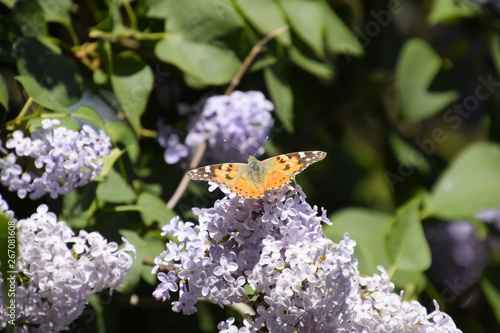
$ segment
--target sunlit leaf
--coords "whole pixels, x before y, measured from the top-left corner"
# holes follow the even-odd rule
[[[333,75],[333,70],[327,65],[321,62],[312,59],[302,54],[296,47],[293,46],[288,49],[290,57],[295,64],[296,64],[305,70],[318,77],[325,79],[331,79]]]
[[[265,35],[287,24],[286,18],[284,13],[276,1],[264,0],[241,0],[236,3],[241,9],[245,16],[255,27],[261,34]],[[290,45],[291,43],[290,31],[287,31],[277,37],[276,39],[284,45]]]
[[[394,217],[391,221],[389,227],[385,236],[386,248],[391,264],[390,270],[393,272],[398,270],[407,271],[424,271],[430,267],[431,261],[431,256],[430,249],[424,234],[419,215],[420,199],[413,199],[398,209]]]
[[[428,90],[434,78],[440,69],[442,60],[439,56],[426,41],[418,38],[414,38],[407,41],[404,45],[399,57],[396,70],[397,86],[399,94],[401,109],[401,116],[406,119],[417,120],[426,118],[434,115],[440,112],[449,104],[459,97],[459,93],[456,91],[432,92]]]
[[[383,212],[362,208],[349,208],[340,211],[329,217],[333,225],[324,227],[325,234],[331,239],[337,242],[343,239],[345,233],[349,233],[351,238],[356,241],[355,255],[359,263],[359,268],[363,275],[371,275],[380,272],[376,267],[380,265],[388,269],[390,262],[385,249],[384,242],[385,244],[384,236],[391,220],[391,215]]]
[[[317,56],[321,58],[324,57],[324,29],[323,12],[324,8],[318,0],[282,0],[280,3],[285,11],[293,31],[297,33],[305,43],[309,45]]]
[[[172,1],[166,2],[166,8],[168,11],[169,18],[166,22],[166,32],[182,35],[184,39],[202,42],[207,42],[230,33],[237,29],[242,27],[243,21],[234,8],[230,0],[205,1],[207,0],[185,0],[181,1]]]
[[[82,105],[77,108],[76,112],[72,113],[72,116],[76,118],[78,123],[82,125],[86,123],[95,125],[100,128],[104,128],[104,122],[102,118],[98,112],[91,107],[86,105]],[[78,120],[81,120],[80,123]]]
[[[3,76],[4,75],[0,75],[0,105],[1,105],[7,110],[8,110],[9,98],[7,87],[5,80]]]
[[[18,1],[16,0],[0,0],[0,3],[4,4],[7,8],[10,8],[14,6],[14,4]]]
[[[160,226],[167,224],[175,214],[173,212],[166,208],[166,203],[156,196],[151,194],[147,192],[142,192],[139,196],[136,204],[139,208],[143,221],[147,225],[154,221],[159,222]]]
[[[341,53],[356,56],[362,56],[364,52],[363,48],[356,36],[345,24],[341,18],[332,10],[328,6],[326,2],[322,4],[325,7],[323,11],[325,23],[325,31],[326,45],[329,50],[336,53]]]
[[[52,1],[54,0],[48,1],[43,0],[38,2],[43,9],[47,21],[58,22],[62,24],[67,25],[71,24],[70,10],[73,3],[71,0],[62,0]]]
[[[155,49],[155,53],[161,60],[171,63],[192,76],[197,78],[206,85],[219,85],[228,83],[236,73],[241,64],[238,58],[232,50],[209,44],[190,41],[180,38],[172,38],[164,39],[157,43]]]
[[[131,203],[135,200],[136,196],[135,192],[128,183],[118,172],[111,168],[104,181],[98,184],[96,194],[98,199],[101,200],[112,203]]]
[[[144,111],[148,102],[149,96],[153,87],[154,78],[151,68],[142,61],[137,54],[131,51],[125,51],[113,57],[111,81],[117,98],[130,123],[137,134],[140,127],[140,118]]]
[[[30,97],[36,102],[42,106],[46,108],[57,112],[64,113],[68,113],[69,109],[60,104],[48,90],[46,90],[30,77],[24,76],[17,76],[16,78],[22,85]]]
[[[36,85],[36,94],[29,93],[32,98],[43,96],[45,101],[49,99],[58,103],[66,107],[73,105],[80,99],[83,93],[83,80],[76,65],[66,57],[60,54],[60,50],[55,44],[44,44],[35,39],[26,39],[20,38],[16,43],[14,47],[17,65],[21,77],[29,77],[34,83],[29,82],[30,87]],[[62,112],[66,112],[55,106],[51,107],[44,105],[37,100],[41,104],[55,111]],[[27,82],[23,79],[22,83]]]
[[[476,15],[481,12],[481,8],[479,3],[475,3],[471,1],[443,0],[433,1],[433,5],[430,12],[428,16],[428,22],[432,25],[442,22],[449,21],[454,19],[471,17]]]
[[[459,154],[449,167],[443,173],[427,198],[424,212],[426,217],[431,216],[439,217],[445,219],[472,218],[481,210],[489,208],[500,207],[500,203],[498,195],[500,192],[500,148],[497,144],[484,142],[472,144]]]
[[[110,136],[111,139],[114,144],[118,144],[126,148],[128,157],[133,161],[137,160],[139,156],[139,150],[138,141],[137,137],[130,127],[125,124],[121,122],[106,123],[106,134]]]

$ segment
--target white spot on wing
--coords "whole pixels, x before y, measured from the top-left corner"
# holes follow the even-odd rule
[[[303,158],[307,155],[303,152],[299,152],[298,154],[300,158]]]
[[[205,172],[211,172],[211,170],[210,166],[206,166],[205,168]]]

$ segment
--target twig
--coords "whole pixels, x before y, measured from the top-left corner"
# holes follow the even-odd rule
[[[188,185],[190,180],[186,173],[185,173],[173,195],[169,200],[166,205],[167,209],[172,210],[176,205],[182,196]],[[197,147],[189,165],[189,169],[195,168],[199,163],[205,152],[207,145],[208,133],[206,133],[203,140]]]
[[[290,26],[286,25],[271,32],[259,41],[252,49],[244,61],[242,65],[232,80],[225,92],[225,96],[231,94],[237,85],[239,84],[242,77],[247,70],[250,65],[255,58],[263,49],[265,45],[271,40],[275,38],[288,30]]]

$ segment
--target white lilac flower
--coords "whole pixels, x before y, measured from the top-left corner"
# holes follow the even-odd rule
[[[0,161],[0,183],[11,191],[15,191],[22,200],[28,195],[32,199],[37,199],[48,193],[52,198],[69,193],[76,187],[82,186],[93,180],[101,171],[103,163],[102,158],[110,154],[110,140],[103,131],[97,132],[87,125],[83,126],[80,132],[69,130],[64,127],[56,127],[60,122],[55,119],[51,120],[47,119],[42,121],[42,127],[35,130],[30,136],[26,136],[21,130],[14,131],[11,138],[5,142],[5,146],[8,150]]]
[[[16,326],[19,332],[56,332],[64,329],[82,313],[90,295],[108,288],[112,290],[121,284],[132,266],[132,254],[136,249],[124,239],[125,245],[120,251],[116,243],[109,242],[96,232],[89,233],[82,231],[76,236],[64,222],[58,221],[56,215],[50,212],[46,205],[40,205],[36,213],[27,218],[16,222],[18,244],[16,304]],[[0,330],[6,326],[4,306],[0,312]],[[0,195],[0,209],[5,214],[7,205]],[[0,306],[3,305],[3,287],[0,287]]]
[[[237,161],[246,160],[246,156],[223,142],[225,140],[251,155],[257,155],[262,154],[263,150],[257,151],[268,135],[273,123],[271,112],[274,108],[273,104],[259,91],[252,91],[246,92],[236,91],[229,95],[215,96],[207,99],[202,111],[197,117],[192,119],[184,143],[180,141],[178,133],[174,132],[168,125],[159,124],[159,143],[165,149],[164,158],[167,164],[174,164],[180,162],[186,162],[201,142],[207,139],[207,147],[202,164],[209,164],[224,161]]]
[[[170,293],[179,290],[179,300],[172,302],[173,311],[188,314],[196,312],[195,304],[200,299],[205,299],[222,307],[243,302],[255,310],[243,322],[244,327],[237,328],[234,317],[218,324],[219,332],[398,332],[458,332],[451,318],[437,309],[430,315],[417,301],[407,302],[393,292],[394,287],[385,271],[381,268],[382,274],[364,278],[359,275],[354,251],[355,241],[351,240],[348,234],[337,244],[327,238],[322,231],[322,222],[330,223],[322,210],[320,215],[316,206],[312,207],[307,203],[300,187],[294,188],[289,184],[280,189],[270,191],[260,200],[245,200],[227,192],[227,197],[217,201],[211,209],[192,209],[198,217],[199,224],[180,221],[177,216],[163,228],[163,235],[171,234],[179,239],[180,245],[169,240],[166,250],[156,258],[154,272],[160,269],[169,273],[159,272],[158,276],[161,282],[153,294],[155,298],[163,300],[169,299]]]

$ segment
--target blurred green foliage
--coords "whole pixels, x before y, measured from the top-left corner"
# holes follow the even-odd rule
[[[151,299],[156,277],[149,274],[153,257],[161,252],[165,241],[159,236],[161,227],[177,214],[189,219],[191,207],[209,206],[215,198],[191,184],[173,211],[165,207],[184,174],[182,169],[164,163],[161,149],[154,139],[157,121],[161,118],[179,130],[185,130],[186,120],[181,112],[183,104],[192,105],[213,94],[223,94],[255,45],[266,35],[286,25],[290,28],[266,43],[241,78],[237,90],[261,90],[275,103],[277,121],[267,150],[276,153],[315,149],[328,151],[328,157],[297,178],[312,204],[326,207],[334,224],[324,230],[335,241],[347,231],[357,242],[356,254],[362,274],[374,274],[379,264],[388,269],[398,289],[405,289],[405,299],[417,298],[425,304],[435,298],[465,332],[492,332],[500,326],[499,254],[488,256],[482,277],[456,290],[451,298],[428,273],[434,256],[423,229],[461,219],[473,221],[479,242],[499,235],[500,231],[476,217],[483,209],[500,208],[500,77],[500,15],[494,2],[481,6],[473,1],[457,0],[411,1],[271,0],[99,0],[81,1],[59,0],[0,0],[0,127],[3,140],[14,129],[32,128],[44,118],[59,118],[67,127],[77,127],[84,121],[104,129],[111,138],[115,148],[97,184],[88,185],[59,200],[21,201],[2,187],[2,194],[19,218],[30,215],[42,201],[73,227],[98,231],[115,242],[123,235],[138,248],[137,261],[125,284],[112,298],[103,295],[92,300],[90,310],[74,325],[84,331],[213,332],[218,321],[236,312],[202,305],[195,319],[172,313],[169,305]],[[90,105],[70,108],[88,91],[98,95],[112,112]],[[132,295],[140,297],[137,306],[128,302]]]

